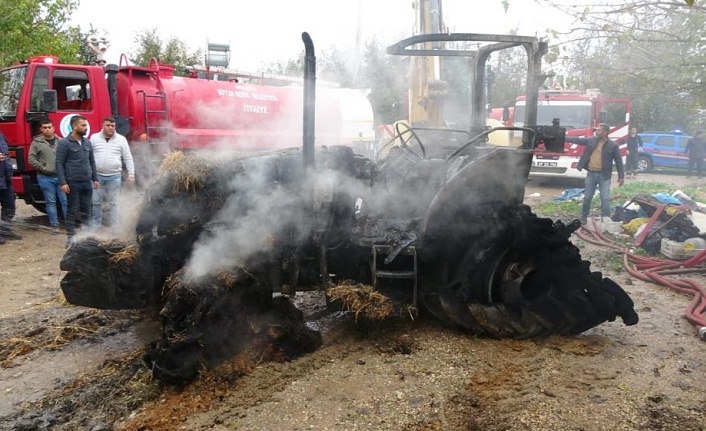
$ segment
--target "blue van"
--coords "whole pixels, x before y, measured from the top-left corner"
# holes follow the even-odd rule
[[[650,131],[637,134],[642,138],[643,146],[639,154],[638,167],[638,171],[644,172],[651,171],[657,167],[670,167],[687,168],[688,164],[688,156],[684,154],[688,142],[692,137],[677,131],[671,132],[653,132]]]

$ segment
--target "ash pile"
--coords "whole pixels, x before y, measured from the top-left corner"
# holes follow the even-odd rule
[[[532,151],[501,148],[455,157],[417,154],[400,147],[376,164],[346,147],[317,147],[314,167],[305,168],[300,148],[218,158],[173,152],[163,162],[161,173],[148,191],[138,213],[134,241],[85,239],[70,247],[60,265],[67,273],[60,286],[71,304],[107,309],[159,307],[164,332],[144,358],[157,378],[169,382],[185,382],[226,359],[258,347],[268,354],[261,359],[286,360],[314,350],[321,344],[321,335],[305,325],[302,314],[285,295],[304,290],[327,290],[331,303],[349,310],[361,321],[400,316],[416,317],[418,309],[476,335],[519,338],[577,334],[618,317],[629,326],[639,321],[632,300],[620,286],[589,267],[569,238],[581,223],[565,224],[536,216],[522,202]]]

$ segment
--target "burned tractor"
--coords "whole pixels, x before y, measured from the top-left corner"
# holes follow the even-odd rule
[[[301,314],[283,293],[345,285],[361,286],[386,298],[400,314],[416,314],[418,309],[477,335],[520,338],[579,333],[619,316],[627,326],[638,322],[631,298],[616,283],[591,270],[569,238],[580,222],[564,223],[536,216],[522,201],[535,146],[541,141],[548,148],[562,149],[564,130],[559,125],[535,126],[541,59],[547,45],[531,37],[467,34],[437,34],[412,37],[388,48],[390,52],[407,55],[459,55],[459,51],[409,49],[423,42],[444,40],[488,43],[471,54],[474,60],[471,130],[396,125],[395,137],[377,161],[357,154],[348,146],[314,146],[312,128],[315,71],[312,42],[305,33],[306,53],[304,147],[250,155],[211,156],[174,152],[167,157],[140,210],[133,243],[87,238],[70,247],[60,265],[68,272],[60,286],[71,304],[108,309],[160,307],[165,334],[145,356],[157,377],[169,382],[193,379],[202,365],[211,366],[257,342],[269,343],[279,355],[287,357],[315,349],[320,343],[319,335],[304,325]],[[528,98],[525,127],[508,128],[516,137],[504,146],[489,145],[485,119],[482,92],[486,59],[492,52],[514,46],[524,47],[528,58]]]

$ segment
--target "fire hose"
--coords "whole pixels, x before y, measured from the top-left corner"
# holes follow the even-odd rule
[[[678,261],[641,255],[631,252],[628,246],[621,244],[604,234],[594,221],[594,226],[584,226],[575,232],[578,237],[587,242],[597,245],[611,248],[615,251],[623,254],[623,266],[630,275],[638,279],[667,287],[679,293],[692,297],[685,311],[685,317],[695,328],[700,339],[706,340],[706,287],[691,279],[679,277],[686,274],[706,273],[706,250],[701,251],[686,261]]]

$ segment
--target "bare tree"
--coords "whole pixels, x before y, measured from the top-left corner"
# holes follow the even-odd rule
[[[568,5],[556,0],[535,0],[540,4],[561,10],[573,17],[572,30],[564,34],[557,34],[559,57],[566,65],[566,72],[574,86],[581,88],[599,88],[610,95],[629,97],[634,101],[633,119],[642,128],[661,130],[679,127],[692,131],[704,125],[702,118],[706,104],[706,89],[703,85],[706,76],[706,8],[696,5],[690,6],[681,1],[659,1],[637,0],[628,1],[606,0],[600,3]]]

